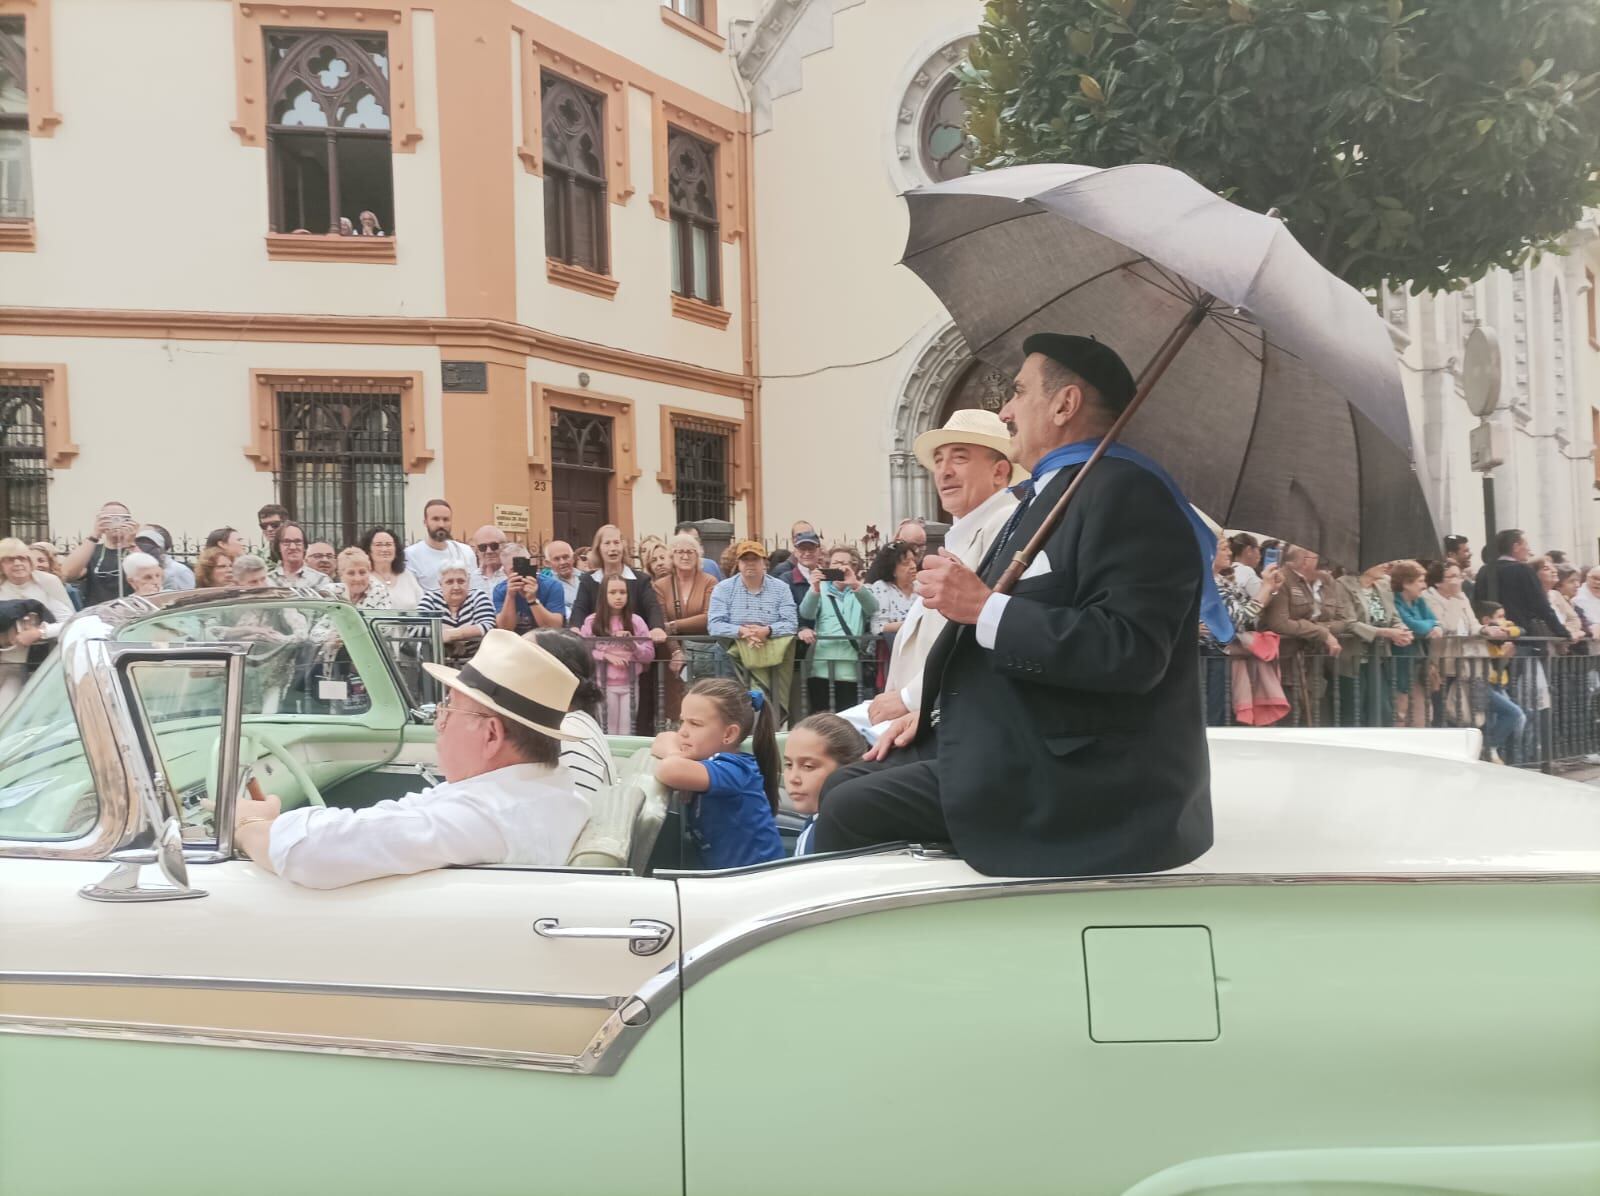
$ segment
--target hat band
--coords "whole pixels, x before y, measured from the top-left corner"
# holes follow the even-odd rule
[[[470,686],[510,712],[545,727],[559,729],[565,713],[537,702],[493,681],[468,664],[459,671],[457,679],[460,683]]]

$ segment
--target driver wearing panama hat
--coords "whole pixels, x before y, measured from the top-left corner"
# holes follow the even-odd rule
[[[589,816],[589,805],[559,764],[560,742],[576,738],[560,729],[578,679],[550,653],[510,631],[489,630],[471,662],[459,670],[429,663],[423,666],[449,690],[437,708],[437,757],[446,782],[360,811],[314,805],[281,813],[278,796],[237,802],[235,843],[250,859],[299,885],[332,888],[384,876],[408,874],[455,865],[501,863],[540,866],[562,866]]]

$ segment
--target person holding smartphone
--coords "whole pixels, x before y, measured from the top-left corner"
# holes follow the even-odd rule
[[[91,534],[78,544],[63,562],[63,580],[79,583],[85,608],[121,597],[132,592],[123,574],[123,558],[135,549],[134,536],[138,526],[124,503],[109,500],[98,509]]]
[[[524,634],[537,628],[559,629],[565,625],[567,606],[564,588],[558,578],[541,575],[527,548],[520,545],[513,545],[509,574],[494,585],[491,598],[496,611],[496,627]]]
[[[876,597],[861,582],[862,561],[855,551],[845,545],[830,549],[823,567],[813,572],[811,584],[797,610],[801,619],[812,621],[817,636],[806,666],[808,710],[815,711],[847,709],[857,704],[863,653],[860,640],[868,631],[870,619],[877,609]]]

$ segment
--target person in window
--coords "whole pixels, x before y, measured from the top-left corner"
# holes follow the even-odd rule
[[[392,609],[413,612],[420,604],[424,592],[415,573],[408,568],[405,555],[400,550],[400,542],[395,533],[386,528],[373,528],[363,537],[360,546],[368,556],[374,578],[383,583],[389,592]]]
[[[573,673],[578,683],[559,727],[567,736],[561,746],[561,761],[579,792],[588,798],[616,782],[618,770],[605,734],[597,720],[604,694],[595,680],[595,664],[590,648],[577,633],[569,630],[539,629],[524,636],[551,654]]]
[[[308,589],[323,593],[332,593],[332,581],[328,576],[313,568],[306,561],[307,538],[304,530],[297,524],[290,522],[279,527],[276,541],[279,563],[278,567],[269,573],[269,585]]]
[[[85,606],[92,606],[123,596],[128,590],[122,567],[124,555],[135,551],[134,534],[138,526],[125,504],[108,500],[97,512],[92,533],[69,553],[63,565],[63,581],[79,583]]]
[[[310,805],[283,813],[278,795],[236,803],[235,843],[240,853],[290,882],[312,888],[334,888],[384,876],[407,875],[445,867],[494,863],[552,868],[563,865],[589,816],[589,803],[560,766],[561,747],[573,737],[560,726],[578,683],[571,670],[536,644],[501,630],[490,631],[476,660],[458,670],[429,662],[423,666],[449,690],[436,712],[438,762],[446,780],[421,792],[360,810]],[[465,589],[465,572],[453,571]]]
[[[471,659],[485,635],[495,627],[495,613],[487,595],[471,588],[469,571],[462,565],[447,565],[440,573],[440,588],[424,594],[419,610],[422,616],[441,620],[443,627],[441,637],[445,646],[447,661],[453,664],[462,664]]]
[[[351,236],[356,235],[354,224],[349,217],[341,216],[339,219],[339,235],[344,236]]]
[[[508,545],[509,572],[496,581],[491,593],[491,601],[496,611],[496,626],[523,634],[538,628],[559,629],[565,625],[567,608],[564,588],[556,577],[537,571],[536,563],[529,549],[523,545]],[[531,576],[520,573],[516,564],[519,560],[527,561],[536,570]]]
[[[372,210],[364,210],[359,213],[360,228],[358,235],[373,237],[382,237],[387,235],[379,225],[378,217]]]

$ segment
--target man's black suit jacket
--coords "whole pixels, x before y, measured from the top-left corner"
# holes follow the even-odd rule
[[[1192,861],[1212,844],[1208,756],[1198,650],[1201,561],[1189,520],[1159,478],[1131,463],[1109,456],[1096,465],[1044,549],[1049,571],[1017,583],[991,650],[979,645],[974,626],[949,625],[929,656],[922,710],[939,709],[936,743],[941,802],[952,841],[969,864],[989,875],[1082,875],[1161,871]],[[1026,544],[1079,467],[1059,471],[1031,506],[1001,559],[989,563],[984,579],[993,585],[1010,557]]]

